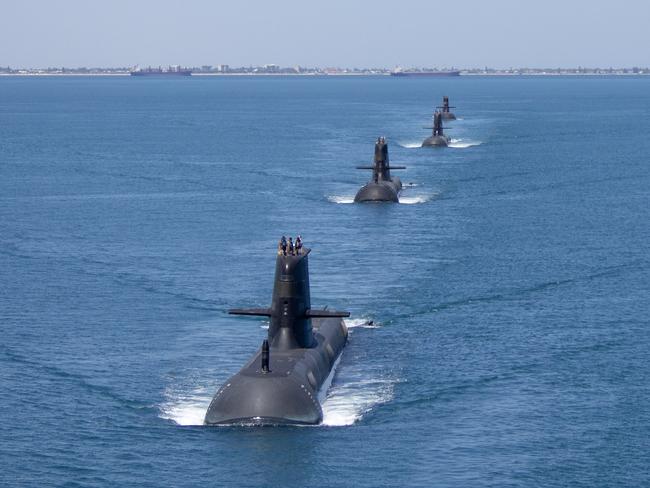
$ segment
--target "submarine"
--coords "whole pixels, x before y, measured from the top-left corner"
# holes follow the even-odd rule
[[[439,111],[435,111],[433,119],[433,131],[431,136],[425,139],[422,143],[422,147],[432,146],[437,147],[447,147],[449,143],[449,139],[444,133],[444,128],[442,125],[442,113]]]
[[[229,310],[229,314],[268,317],[270,321],[268,336],[252,358],[216,392],[205,415],[204,426],[237,424],[252,425],[314,425],[322,422],[323,415],[319,394],[347,342],[348,330],[342,318],[350,316],[349,312],[311,309],[308,261],[310,249],[302,247],[302,242],[299,246],[279,247],[276,262],[272,302],[270,308]]]
[[[450,107],[449,102],[449,97],[447,96],[443,96],[443,105],[436,108],[441,109],[442,109],[442,119],[445,120],[456,120],[456,117],[454,113],[450,111],[450,108],[456,108],[454,107]]]
[[[390,166],[388,152],[388,146],[384,137],[381,137],[376,140],[373,166],[358,166],[357,169],[371,169],[373,173],[372,179],[358,191],[353,202],[398,202],[399,194],[402,188],[402,184],[399,178],[391,176],[391,169],[405,169],[405,166]]]

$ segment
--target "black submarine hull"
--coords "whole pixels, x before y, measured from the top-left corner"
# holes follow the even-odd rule
[[[358,166],[357,169],[371,169],[373,172],[373,178],[361,188],[355,196],[354,202],[358,203],[369,202],[399,202],[399,194],[402,189],[402,184],[400,178],[391,176],[391,169],[406,169],[400,166],[394,167],[390,166],[388,148],[385,138],[380,137],[376,140],[373,162],[373,166]]]
[[[431,136],[423,141],[421,147],[447,147],[449,143],[449,139],[445,136],[435,135],[437,136]]]
[[[450,112],[442,112],[442,119],[445,120],[456,120],[456,117],[454,113]]]
[[[207,411],[204,421],[205,425],[315,425],[322,422],[323,414],[319,399],[319,394],[329,376],[347,341],[348,330],[341,318],[316,318],[312,320],[315,345],[309,348],[299,348],[284,350],[270,347],[269,372],[263,372],[261,365],[262,350],[260,349],[240,371],[229,379],[216,393]]]
[[[389,181],[369,182],[358,191],[355,197],[354,201],[358,203],[365,202],[399,202],[399,194],[402,188],[400,178],[394,177]]]

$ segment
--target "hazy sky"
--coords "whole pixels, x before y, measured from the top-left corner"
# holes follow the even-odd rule
[[[419,66],[498,67],[650,66],[650,0],[619,0],[615,2],[600,0],[368,0],[331,0],[327,1],[293,0],[0,0],[0,65],[16,67],[73,66],[118,66],[172,64],[197,65],[229,64],[233,66],[274,63],[283,65],[369,67]]]

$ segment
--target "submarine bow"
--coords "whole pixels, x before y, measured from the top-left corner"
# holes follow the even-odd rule
[[[232,309],[229,313],[239,315],[267,316],[270,321],[268,336],[256,353],[240,371],[229,379],[216,393],[206,413],[204,425],[243,424],[319,424],[324,416],[319,400],[319,393],[346,344],[348,333],[342,317],[348,317],[350,313],[325,310],[315,310],[311,308],[308,264],[309,248],[292,253],[279,252],[276,261],[273,295],[271,307],[258,309]]]

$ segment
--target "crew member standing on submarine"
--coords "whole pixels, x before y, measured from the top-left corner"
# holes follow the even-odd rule
[[[302,253],[302,240],[300,235],[298,235],[295,242],[296,254],[299,255]]]
[[[286,256],[287,254],[287,244],[286,237],[283,235],[281,238],[280,244],[282,252],[282,255]]]

